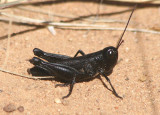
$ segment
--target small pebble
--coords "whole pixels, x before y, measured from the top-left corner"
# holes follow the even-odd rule
[[[127,81],[130,79],[128,77],[124,79]]]
[[[62,103],[65,107],[66,106],[70,104],[69,103],[67,100],[63,100]]]
[[[146,76],[143,76],[139,78],[139,81],[144,82],[148,79],[147,78]]]
[[[128,63],[129,61],[129,59],[125,59],[125,62]]]
[[[138,39],[136,38],[133,40],[137,43],[138,43]]]
[[[6,112],[12,112],[16,110],[16,106],[13,104],[9,104],[7,105],[2,109]]]
[[[55,103],[59,104],[62,103],[60,99],[59,98],[55,98]]]
[[[84,33],[83,38],[86,38],[87,36],[87,34],[85,34]]]
[[[20,45],[16,42],[15,45],[16,46]]]
[[[84,115],[80,112],[76,112],[76,114],[74,115]]]
[[[27,37],[24,39],[27,41],[30,39]]]
[[[100,115],[106,115],[108,113],[106,111],[102,111],[101,110]]]
[[[22,106],[20,106],[16,109],[20,112],[23,112],[24,111],[24,107]]]
[[[117,110],[119,108],[117,107],[113,107]]]
[[[127,53],[129,50],[129,48],[127,46],[125,50]]]
[[[69,38],[68,41],[72,42],[74,40],[71,38]]]
[[[0,93],[4,91],[2,90],[0,90]]]

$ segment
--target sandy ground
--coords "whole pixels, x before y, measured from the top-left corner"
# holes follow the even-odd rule
[[[101,81],[97,79],[87,82],[77,83],[74,88],[72,94],[69,98],[63,100],[60,98],[68,93],[68,87],[60,88],[62,87],[55,88],[55,84],[60,82],[45,80],[36,80],[28,79],[2,72],[0,72],[0,114],[7,114],[5,107],[10,104],[15,111],[11,112],[11,114],[39,115],[59,115],[57,114],[65,115],[70,114],[74,115],[95,114],[105,115],[120,114],[139,114],[143,115],[160,114],[160,71],[160,34],[144,33],[130,32],[126,31],[124,38],[125,41],[119,49],[119,55],[120,63],[114,68],[114,72],[109,77],[119,95],[123,97],[123,100],[117,98],[108,90],[104,87]],[[33,67],[27,60],[34,56],[32,50],[36,47],[48,52],[73,56],[79,49],[83,50],[86,54],[100,50],[108,46],[115,46],[122,32],[123,31],[110,31],[106,30],[102,31],[87,31],[89,30],[81,31],[56,29],[56,35],[54,36],[45,28],[34,30],[35,26],[31,27],[23,25],[19,25],[13,24],[11,27],[11,32],[16,34],[10,38],[10,48],[7,50],[7,45],[8,41],[6,37],[8,33],[9,24],[4,22],[0,22],[0,53],[1,51],[0,62],[2,68],[21,74],[28,75],[27,69]],[[43,10],[58,13],[65,15],[85,16],[95,14],[97,13],[97,3],[87,2],[62,2],[55,4],[43,4],[35,6]],[[156,6],[148,6],[144,8],[140,8],[135,11],[128,28],[141,28],[145,29],[156,28],[160,28],[160,7]],[[118,12],[131,8],[132,5],[128,6],[129,5],[114,3],[116,4],[103,4],[101,7],[100,14],[105,14],[104,16],[100,16],[100,18],[107,19],[117,19],[127,21],[131,11],[110,15],[106,15],[111,13]],[[14,8],[12,9],[7,9],[6,11],[13,14],[40,19],[60,21],[68,20],[64,18],[55,18],[37,13],[32,13]],[[104,23],[110,27],[125,27],[125,23]],[[4,61],[6,58],[7,51],[9,55],[8,56],[7,62],[4,66]],[[103,80],[109,88],[107,81],[103,77]],[[26,5],[26,7],[34,7],[32,6]]]

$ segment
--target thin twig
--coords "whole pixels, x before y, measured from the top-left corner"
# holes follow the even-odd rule
[[[25,78],[32,79],[44,79],[55,78],[53,76],[41,77],[32,77],[24,75],[23,75],[13,72],[0,68],[0,71],[10,74],[18,76]]]

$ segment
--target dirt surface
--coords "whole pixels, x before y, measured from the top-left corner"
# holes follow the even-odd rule
[[[120,63],[116,65],[113,72],[109,77],[119,95],[123,97],[123,100],[116,97],[110,91],[105,88],[99,79],[95,79],[89,82],[77,83],[74,87],[72,94],[69,98],[63,100],[60,98],[68,93],[68,87],[62,87],[55,88],[55,84],[60,82],[45,80],[36,80],[28,79],[2,72],[0,72],[0,114],[8,114],[4,111],[4,107],[11,104],[15,110],[10,113],[14,114],[39,115],[61,114],[63,115],[70,114],[74,115],[93,114],[109,115],[118,114],[143,114],[147,115],[154,114],[160,114],[160,82],[160,34],[144,33],[132,32],[126,31],[124,38],[125,42],[119,47],[119,55]],[[33,26],[20,25],[14,24],[11,27],[8,23],[0,21],[0,26],[0,50],[1,54],[0,59],[1,68],[5,68],[7,70],[21,74],[28,75],[27,69],[33,67],[33,65],[26,61],[34,56],[32,50],[36,47],[48,52],[73,56],[79,49],[83,50],[86,54],[100,50],[108,46],[115,46],[122,32],[123,31],[111,31],[105,30],[101,31],[95,30],[93,31],[89,30],[81,31],[70,30],[56,29],[56,35],[54,36],[45,28],[37,29]],[[93,14],[96,16],[98,4],[90,2],[61,2],[57,4],[44,4],[33,6],[43,10],[55,13],[66,15],[85,16]],[[160,7],[157,6],[153,7],[148,6],[144,8],[139,8],[135,11],[128,28],[138,28],[149,29],[155,27],[160,29]],[[103,4],[100,10],[100,14],[105,14],[99,18],[107,19],[128,20],[130,13],[130,11],[122,13],[114,14],[114,12],[118,12],[126,10],[132,7],[126,4],[120,6],[118,4]],[[6,9],[5,11],[12,14],[39,19],[61,21],[69,20],[64,18],[58,18],[30,12],[14,8],[10,9]],[[103,23],[111,27],[125,27],[125,23]],[[7,49],[8,38],[7,40],[8,31],[10,27],[12,33],[16,33],[10,38],[10,48]],[[4,62],[6,58],[6,52],[8,56],[7,62],[4,66]],[[108,83],[103,77],[103,80],[109,88],[110,88]],[[31,5],[26,5],[26,7],[34,7]],[[114,15],[106,15],[112,13]]]

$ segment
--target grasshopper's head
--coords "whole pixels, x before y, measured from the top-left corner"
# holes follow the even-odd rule
[[[109,60],[113,60],[118,59],[118,49],[112,46],[110,46],[104,49],[103,50],[103,55],[105,59]]]
[[[105,62],[103,63],[107,64],[105,65],[112,68],[116,65],[118,58],[118,49],[112,46],[110,46],[103,49],[103,55]]]
[[[117,64],[118,56],[118,50],[119,46],[123,43],[123,40],[122,40],[120,41],[119,41],[116,47],[110,46],[103,49],[103,55],[106,65],[109,65],[107,66],[112,68]]]

